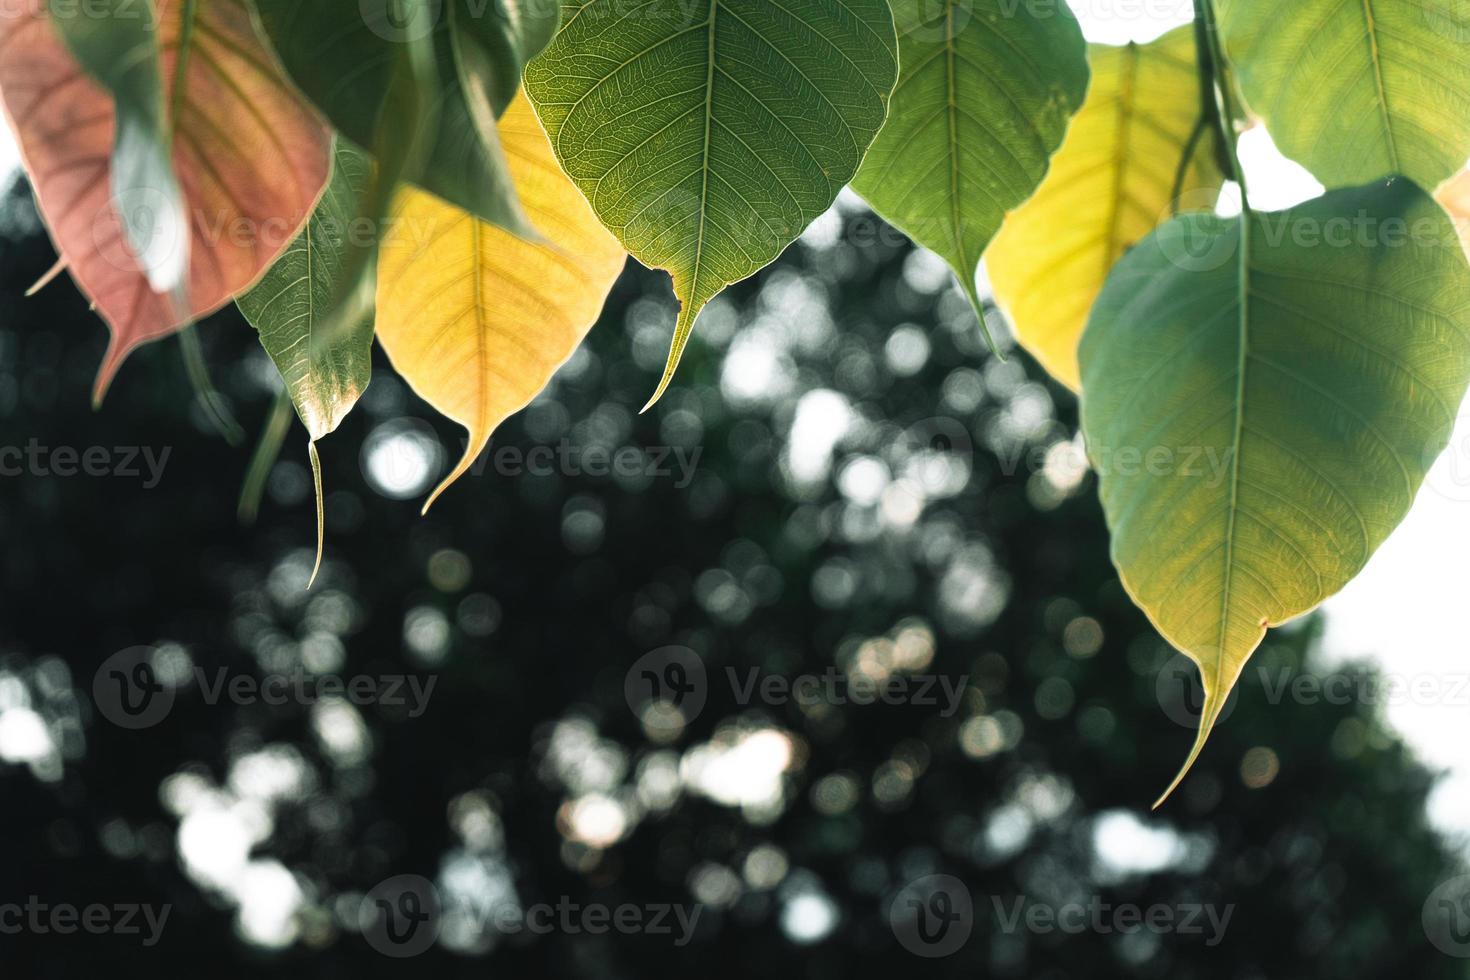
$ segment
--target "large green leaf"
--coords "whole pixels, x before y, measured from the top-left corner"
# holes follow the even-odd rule
[[[1470,156],[1470,7],[1462,0],[1290,0],[1215,0],[1225,52],[1251,109],[1262,117],[1283,153],[1303,164],[1328,187],[1355,185],[1396,173],[1407,176],[1430,189],[1462,167]]]
[[[437,84],[433,95],[432,132],[423,138],[430,148],[416,183],[457,206],[516,233],[531,233],[505,168],[504,157],[490,130],[476,124],[475,103],[488,104],[498,116],[512,100],[524,63],[549,41],[557,25],[558,7],[543,0],[446,0],[430,3],[415,0],[398,13],[395,0],[367,0],[349,5],[293,0],[256,0],[261,23],[294,81],[343,135],[366,149],[382,145],[380,126],[401,143],[414,138],[415,119],[398,117],[390,111],[397,101],[389,98],[397,60],[406,44],[431,38],[437,62]]]
[[[1227,696],[1267,630],[1314,608],[1352,579],[1408,511],[1430,464],[1445,445],[1470,378],[1470,273],[1450,222],[1431,198],[1407,180],[1333,192],[1285,213],[1255,215],[1244,251],[1239,222],[1201,213],[1171,219],[1121,260],[1100,296],[1081,344],[1083,427],[1112,535],[1113,558],[1127,590],[1167,639],[1201,666],[1206,699],[1199,736],[1171,792],[1196,758]]]
[[[80,66],[103,85],[114,98],[115,130],[110,176],[111,189],[124,234],[154,292],[166,294],[182,291],[188,271],[188,214],[171,159],[171,135],[165,109],[159,27],[152,3],[137,3],[130,0],[98,0],[84,11],[64,0],[48,0],[52,24]],[[185,17],[192,20],[192,4],[185,4]]]
[[[898,70],[893,19],[884,0],[650,0],[631,6],[624,0],[578,0],[565,6],[564,26],[547,51],[528,66],[525,83],[564,170],[587,196],[599,218],[640,262],[670,271],[681,308],[665,373],[650,404],[666,390],[701,308],[720,291],[772,262],[833,200],[854,174],[883,122]]]
[[[886,121],[852,185],[882,217],[949,262],[984,324],[976,281],[979,260],[1010,210],[1025,202],[1041,183],[1075,113],[1084,101],[1089,81],[1086,46],[1079,26],[1066,6],[1039,12],[1030,4],[1015,5],[1011,0],[946,1],[939,5],[902,3],[895,6],[901,69]]]

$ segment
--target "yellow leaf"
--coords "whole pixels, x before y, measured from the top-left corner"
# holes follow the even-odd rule
[[[1185,26],[1144,45],[1090,46],[1091,89],[1036,195],[1009,216],[986,256],[986,265],[996,297],[1010,315],[1019,341],[1058,380],[1075,391],[1081,388],[1076,349],[1091,308],[1116,260],[1169,216],[1175,204],[1182,211],[1212,208],[1223,179],[1214,163],[1210,134],[1198,139],[1174,201],[1179,168],[1200,118],[1200,95],[1192,27]]]
[[[516,190],[543,243],[531,243],[412,187],[401,190],[380,256],[377,298],[377,337],[397,370],[420,396],[470,432],[464,459],[429,498],[424,510],[471,466],[501,422],[530,403],[577,348],[596,319],[625,262],[627,253],[599,222],[579,190],[562,174],[544,130],[521,92],[500,121],[499,130]]]

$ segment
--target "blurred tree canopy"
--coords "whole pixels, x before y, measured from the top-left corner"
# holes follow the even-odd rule
[[[308,593],[312,521],[304,433],[291,432],[256,527],[242,528],[220,474],[246,472],[248,449],[227,446],[183,391],[179,346],[155,344],[131,360],[99,414],[87,402],[104,332],[67,282],[22,294],[54,262],[24,189],[13,190],[0,221],[0,446],[143,447],[170,452],[161,479],[23,474],[0,480],[0,727],[43,721],[46,738],[0,760],[0,901],[170,903],[171,915],[155,947],[121,936],[0,935],[5,975],[382,977],[408,966],[450,976],[887,976],[916,971],[956,977],[1453,977],[1465,968],[1426,942],[1420,912],[1437,883],[1464,872],[1456,849],[1427,826],[1423,808],[1434,781],[1368,704],[1269,705],[1255,671],[1183,792],[1157,815],[1143,809],[1173,772],[1191,736],[1159,703],[1170,651],[1128,601],[1107,559],[1107,537],[1089,478],[1076,467],[1074,401],[1019,355],[994,359],[942,262],[911,249],[848,196],[774,266],[710,306],[675,388],[652,413],[635,415],[662,368],[670,301],[661,276],[630,266],[587,345],[540,400],[496,435],[490,464],[418,517],[422,489],[463,443],[382,366],[346,433],[320,444],[327,485],[328,563]],[[214,704],[187,688],[160,724],[130,732],[103,718],[92,698],[93,674],[116,652],[146,643],[183,671],[436,677],[425,712],[380,704]],[[784,677],[905,670],[968,682],[953,715],[923,704],[743,703],[726,670]],[[475,909],[561,902],[699,904],[702,913],[687,945],[654,934],[499,935]],[[1234,906],[1221,943],[1184,933],[1007,930],[994,909],[1029,901]],[[405,873],[433,878],[444,904],[438,945],[412,961],[381,956],[357,933],[357,904],[378,882]],[[948,958],[918,959],[894,937],[888,908],[904,884],[933,873],[958,877],[975,900],[974,935]],[[628,707],[624,682],[638,658],[673,644],[695,651],[707,670],[707,705],[685,725],[662,729]],[[198,328],[214,362],[246,364],[215,379],[246,428],[259,429],[272,407],[274,375],[251,330],[230,310]],[[598,475],[561,461],[548,473],[497,474],[494,453],[541,446],[586,460],[587,448],[668,447],[670,474]],[[1312,671],[1316,628],[1310,623],[1272,635],[1259,658],[1269,669]],[[709,768],[738,756],[746,768],[721,785]],[[696,462],[684,483],[673,450]]]

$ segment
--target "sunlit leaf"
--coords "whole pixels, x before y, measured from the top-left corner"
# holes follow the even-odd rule
[[[1446,444],[1470,376],[1470,271],[1446,216],[1423,191],[1403,180],[1335,192],[1284,213],[1255,215],[1247,252],[1241,252],[1240,221],[1204,214],[1173,218],[1121,260],[1100,297],[1081,344],[1083,428],[1112,536],[1113,558],[1128,591],[1166,638],[1200,666],[1206,696],[1199,736],[1177,783],[1193,763],[1241,671],[1268,630],[1316,607],[1355,576],[1407,512],[1430,465]]]
[[[1431,189],[1460,169],[1470,157],[1470,7],[1461,0],[1292,0],[1288,6],[1271,0],[1215,0],[1225,52],[1251,110],[1263,118],[1280,149],[1330,187],[1354,185],[1398,173],[1406,176]]]
[[[627,257],[615,238],[601,227],[584,198],[559,169],[546,136],[524,96],[513,103],[500,122],[500,133],[517,191],[544,243],[526,241],[414,189],[403,190],[380,259],[377,336],[396,369],[422,398],[469,431],[464,458],[430,498],[429,504],[470,468],[502,420],[525,407],[572,354],[594,322]]]
[[[170,298],[156,293],[127,242],[118,217],[119,208],[149,210],[168,207],[150,199],[113,201],[108,189],[116,118],[112,97],[77,65],[46,15],[45,0],[17,0],[0,8],[0,89],[42,212],[63,260],[80,287],[112,329],[112,341],[96,382],[99,399],[129,351],[221,306],[258,277],[301,228],[326,182],[330,161],[330,135],[278,74],[268,53],[259,43],[243,0],[213,0],[200,4],[168,0],[156,4],[162,72],[172,111],[173,165],[188,208],[190,239],[162,243],[159,248],[188,249],[188,310],[181,316]]]
[[[525,83],[564,169],[587,196],[599,218],[640,262],[669,271],[681,306],[666,369],[650,404],[667,388],[701,308],[720,291],[771,263],[830,204],[856,171],[882,123],[897,73],[894,25],[885,0],[742,0],[649,0],[630,11],[624,0],[587,0],[564,5],[563,28],[546,52],[528,66]]]
[[[1080,385],[1076,351],[1089,311],[1114,263],[1176,208],[1186,211],[1211,208],[1224,178],[1214,163],[1209,133],[1191,141],[1202,116],[1193,30],[1185,26],[1145,45],[1091,46],[1092,82],[1086,101],[1074,120],[1046,178],[1033,197],[1009,216],[987,254],[986,265],[996,297],[1012,318],[1018,340],[1057,379],[1076,391]]]
[[[1008,213],[1035,192],[1086,93],[1089,75],[1081,29],[1067,8],[1040,10],[1006,0],[978,0],[972,3],[896,4],[901,71],[886,121],[852,185],[882,217],[948,262],[984,324],[975,278],[981,257]]]
[[[390,141],[405,142],[420,137],[415,128],[426,124],[432,131],[421,138],[429,148],[415,183],[488,221],[513,230],[529,230],[499,147],[484,141],[485,130],[477,125],[473,102],[482,101],[499,115],[512,97],[524,63],[549,41],[557,26],[558,8],[549,0],[451,0],[405,3],[400,13],[394,0],[364,0],[346,5],[295,0],[255,0],[263,26],[295,83],[347,138],[370,151],[381,144],[380,127],[385,128]],[[431,116],[426,122],[402,112],[402,100],[389,99],[395,63],[407,43],[429,40],[437,58]],[[465,55],[471,87],[465,87],[456,47]]]

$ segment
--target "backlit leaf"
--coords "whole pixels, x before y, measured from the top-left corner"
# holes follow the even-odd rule
[[[670,272],[681,307],[665,372],[650,404],[667,388],[701,308],[727,286],[770,264],[833,200],[855,173],[882,123],[898,71],[893,19],[884,0],[650,0],[632,7],[622,0],[585,0],[564,5],[563,28],[546,52],[528,66],[525,83],[565,171],[586,195],[598,217],[639,261]]]
[[[313,442],[332,432],[354,405],[370,380],[372,319],[361,321],[346,335],[334,338],[320,334],[337,289],[352,236],[363,234],[356,222],[356,200],[371,177],[372,162],[364,153],[342,140],[335,146],[333,175],[320,202],[301,232],[256,286],[238,298],[237,305],[259,333],[261,343],[279,370],[296,410]]]
[[[1470,376],[1470,271],[1448,220],[1426,193],[1404,179],[1335,192],[1286,212],[1254,216],[1248,251],[1241,251],[1240,221],[1203,214],[1173,218],[1121,260],[1099,299],[1081,344],[1083,428],[1112,536],[1113,559],[1129,593],[1167,639],[1200,666],[1206,697],[1198,739],[1172,790],[1192,765],[1235,682],[1268,629],[1311,610],[1353,578],[1407,513],[1431,463],[1446,444]]]
[[[905,3],[895,6],[901,69],[886,121],[852,185],[876,211],[917,243],[936,252],[951,266],[984,325],[975,279],[980,259],[1008,212],[1030,197],[1045,176],[1051,155],[1061,144],[1071,116],[1083,103],[1088,83],[1086,48],[1079,25],[1065,6],[1038,12],[1031,6],[1003,0],[947,1],[941,4]]]
[[[1190,143],[1201,115],[1193,30],[1185,26],[1145,45],[1091,46],[1092,82],[1086,101],[1074,120],[1044,182],[1032,198],[1009,216],[986,256],[986,267],[997,299],[1011,317],[1019,342],[1057,379],[1075,391],[1081,386],[1076,351],[1089,312],[1112,266],[1125,252],[1171,214],[1171,205],[1186,211],[1212,208],[1223,179],[1210,150],[1210,135]]]
[[[119,0],[101,0],[85,10],[61,0],[52,0],[48,9],[54,26],[81,67],[114,96],[115,131],[110,178],[113,200],[131,204],[117,208],[128,244],[142,266],[155,292],[167,294],[183,289],[188,263],[186,206],[172,167],[157,24],[152,5]]]
[[[1292,0],[1288,6],[1274,0],[1215,0],[1225,52],[1251,110],[1262,117],[1280,149],[1330,187],[1355,185],[1397,173],[1406,176],[1431,189],[1460,169],[1470,157],[1470,6],[1462,0]]]
[[[336,429],[368,385],[371,374],[372,318],[363,317],[346,329],[335,329],[333,304],[343,292],[342,277],[352,275],[353,238],[363,234],[357,205],[373,178],[372,158],[340,138],[334,148],[332,176],[322,198],[300,234],[253,289],[238,298],[237,305],[258,332],[263,346],[281,374],[292,403],[310,436],[309,454],[317,503],[317,554],[312,580],[321,566],[324,540],[324,515],[321,467],[315,443]]]
[[[129,351],[217,308],[255,281],[303,225],[326,181],[330,163],[330,135],[277,72],[268,52],[259,44],[244,0],[213,0],[200,4],[163,0],[157,4],[162,76],[170,96],[173,165],[188,208],[190,239],[164,243],[189,254],[188,309],[181,317],[170,298],[156,293],[126,241],[118,216],[119,207],[148,209],[160,206],[152,200],[113,201],[108,188],[116,119],[111,96],[80,69],[47,17],[44,0],[17,0],[0,8],[0,93],[52,238],[75,280],[112,329],[112,341],[96,382],[99,399]]]
[[[615,238],[601,227],[584,198],[559,169],[546,136],[524,96],[513,103],[500,122],[500,135],[520,199],[545,242],[526,241],[413,188],[402,190],[390,232],[383,242],[379,271],[377,337],[397,370],[422,398],[468,430],[468,444],[461,462],[430,498],[424,509],[472,465],[502,421],[528,404],[576,349],[595,320],[627,257]]]
[[[511,230],[528,231],[499,147],[485,141],[471,104],[483,100],[498,116],[513,97],[524,63],[549,41],[557,26],[558,8],[549,0],[448,0],[406,3],[400,15],[393,0],[369,0],[345,5],[297,0],[256,0],[262,24],[295,83],[346,137],[370,151],[381,144],[380,126],[386,129],[389,139],[404,142],[419,137],[414,128],[425,123],[402,114],[389,96],[395,61],[407,43],[430,40],[438,62],[428,134],[421,137],[430,149],[414,182],[461,208]],[[472,87],[465,87],[456,46],[467,56]]]

